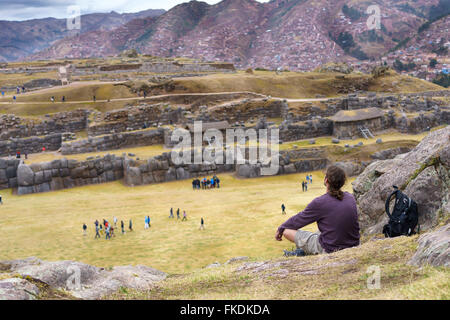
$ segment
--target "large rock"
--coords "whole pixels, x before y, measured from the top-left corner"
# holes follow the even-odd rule
[[[432,232],[422,235],[419,239],[419,246],[417,251],[414,255],[409,262],[409,264],[419,266],[426,264],[434,266],[441,266],[450,267],[450,224],[447,225],[434,232]]]
[[[343,169],[347,177],[351,177],[359,175],[362,171],[363,169],[362,164],[351,161],[346,161],[342,162],[338,162],[334,164],[342,169]]]
[[[411,148],[405,147],[396,147],[398,148],[393,148],[380,151],[373,154],[371,156],[372,159],[381,160],[391,159],[395,157],[400,154],[406,153],[411,151]]]
[[[9,279],[0,280],[0,300],[34,300],[39,293],[39,290],[37,286],[24,279],[18,278],[11,278]]]
[[[27,165],[22,163],[18,167],[17,171],[18,185],[21,186],[32,186],[34,183],[34,173],[30,166]]]
[[[75,261],[65,261],[49,262],[40,260],[35,258],[30,259],[7,261],[0,261],[0,265],[3,270],[26,277],[30,277],[46,283],[53,288],[66,291],[75,297],[83,299],[99,299],[115,292],[121,288],[128,288],[138,290],[148,290],[152,288],[156,282],[164,280],[167,274],[152,268],[144,266],[121,266],[112,268],[112,270],[107,270]],[[2,287],[0,281],[0,298]],[[27,297],[23,295],[23,300]]]
[[[397,186],[418,203],[419,215],[419,222],[423,230],[435,227],[449,201],[450,187],[450,126],[447,127],[433,132],[423,139],[421,143],[409,153],[401,154],[393,159],[377,161],[370,164],[358,178],[353,182],[353,189],[357,202],[361,229],[366,234],[380,233],[387,220],[385,212],[385,202],[392,190],[393,185]]]
[[[260,171],[258,165],[244,164],[242,165],[238,165],[237,171],[237,175],[241,177],[250,178],[258,177],[260,175]]]

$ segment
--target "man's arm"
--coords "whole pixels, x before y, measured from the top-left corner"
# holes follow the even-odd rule
[[[310,203],[308,205],[303,211],[291,217],[278,228],[278,232],[281,236],[285,229],[297,230],[307,225],[317,221],[320,217],[321,212],[319,204],[316,198]]]

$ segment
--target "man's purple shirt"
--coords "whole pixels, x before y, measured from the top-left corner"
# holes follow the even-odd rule
[[[286,229],[290,229],[297,230],[316,221],[320,232],[319,242],[326,252],[329,253],[351,247],[358,246],[360,242],[359,226],[357,210],[355,198],[349,192],[344,192],[344,198],[339,200],[327,193],[314,199],[303,211],[292,217],[280,226],[278,230],[281,234]]]

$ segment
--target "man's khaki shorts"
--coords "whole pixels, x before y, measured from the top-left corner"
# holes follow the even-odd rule
[[[304,231],[299,229],[296,233],[295,236],[295,243],[298,249],[299,248],[300,248],[305,251],[306,254],[311,255],[325,253],[325,251],[322,247],[319,242],[319,238],[320,232],[314,233],[308,231]]]

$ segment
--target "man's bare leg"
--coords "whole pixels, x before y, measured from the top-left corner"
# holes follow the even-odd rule
[[[294,243],[295,243],[295,235],[297,232],[297,230],[287,229],[285,229],[283,233],[283,236],[288,240]]]

